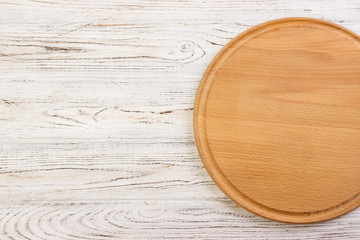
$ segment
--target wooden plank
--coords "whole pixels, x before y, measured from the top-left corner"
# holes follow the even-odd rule
[[[348,214],[339,219],[310,225],[290,225],[267,220],[252,214],[238,207],[228,200],[224,201],[129,201],[102,203],[97,202],[87,203],[26,204],[22,205],[0,205],[0,232],[3,239],[95,239],[99,240],[112,239],[252,239],[357,239],[360,234],[360,211],[355,211]]]
[[[135,141],[135,142],[128,141],[72,140],[36,142],[32,140],[20,142],[0,143],[1,148],[0,157],[1,166],[0,173],[0,202],[5,203],[9,201],[21,203],[31,201],[81,201],[92,200],[101,201],[131,199],[221,199],[225,198],[223,194],[214,184],[203,167],[193,142],[166,142],[166,138],[164,142]]]
[[[192,139],[192,108],[198,83],[193,81],[168,81],[164,79],[153,81],[145,81],[139,80],[117,80],[106,82],[99,81],[95,82],[69,82],[59,81],[45,82],[36,80],[23,82],[5,81],[1,82],[0,112],[1,132],[2,140],[15,139],[34,139],[71,138],[102,139],[151,138],[177,139],[181,138]]]
[[[136,76],[151,77],[159,76],[159,73],[166,73],[178,76],[200,77],[209,62],[222,46],[239,33],[257,24],[271,19],[292,16],[301,16],[323,18],[343,25],[356,32],[360,31],[358,23],[359,1],[332,1],[330,5],[325,1],[303,1],[296,3],[285,1],[244,1],[228,0],[224,5],[222,1],[209,1],[205,4],[200,1],[159,1],[155,3],[147,1],[114,1],[32,1],[18,0],[9,2],[2,2],[1,27],[1,62],[2,78],[29,79],[43,79],[62,78],[72,81],[115,78]]]

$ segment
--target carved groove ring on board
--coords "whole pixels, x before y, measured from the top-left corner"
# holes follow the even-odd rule
[[[199,87],[194,110],[194,129],[196,142],[200,156],[207,170],[214,181],[225,194],[243,207],[254,213],[273,220],[294,223],[306,223],[322,221],[342,215],[360,206],[360,40],[357,35],[342,27],[326,21],[308,18],[288,18],[271,21],[257,26],[241,34],[226,45],[214,59],[205,73]]]

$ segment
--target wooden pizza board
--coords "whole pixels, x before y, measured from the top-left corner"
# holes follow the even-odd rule
[[[220,51],[208,68],[200,84],[195,104],[194,117],[194,132],[199,153],[207,170],[220,189],[238,204],[252,212],[267,218],[283,222],[298,223],[318,222],[339,216],[359,206],[360,202],[360,40],[357,35],[342,27],[326,21],[306,18],[289,18],[271,21],[254,27],[235,38]]]

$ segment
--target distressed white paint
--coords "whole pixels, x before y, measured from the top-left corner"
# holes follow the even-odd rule
[[[266,220],[248,213],[227,199],[211,180],[204,169],[197,153],[192,133],[192,109],[197,87],[207,65],[224,44],[241,32],[259,23],[276,18],[299,16],[320,18],[340,24],[360,34],[360,2],[356,0],[326,0],[282,1],[278,0],[140,1],[16,0],[0,1],[0,235],[2,239],[159,239],[179,238],[224,239],[312,239],[317,238],[360,239],[360,209],[332,221],[311,225],[287,225]]]

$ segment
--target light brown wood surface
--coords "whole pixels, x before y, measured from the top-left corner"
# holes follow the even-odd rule
[[[357,35],[337,25],[325,21],[307,18],[288,18],[273,21],[257,26],[238,36],[222,49],[207,69],[200,85],[195,106],[194,119],[195,137],[203,163],[218,186],[231,198],[246,209],[265,217],[284,222],[303,223],[327,220],[343,214],[359,206],[360,200],[360,41]]]

